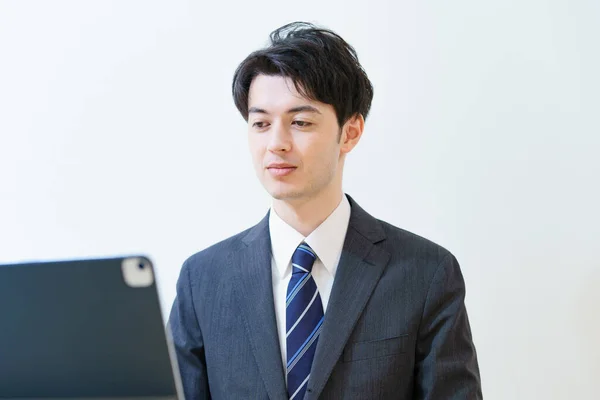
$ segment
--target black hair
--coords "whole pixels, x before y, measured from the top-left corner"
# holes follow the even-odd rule
[[[235,105],[244,118],[248,121],[248,99],[250,86],[254,78],[259,74],[282,76],[290,78],[301,95],[311,100],[315,100],[333,106],[340,128],[351,118],[360,114],[366,119],[370,109],[373,96],[373,86],[359,62],[356,52],[342,37],[328,29],[320,28],[310,23],[302,22],[293,22],[277,29],[270,34],[270,46],[252,53],[237,67],[233,78],[232,93]]]

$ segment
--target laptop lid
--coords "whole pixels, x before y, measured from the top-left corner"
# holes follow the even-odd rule
[[[166,399],[183,399],[176,360],[161,309],[154,274],[154,268],[149,258],[137,256],[105,259],[77,260],[0,265],[0,398],[109,398],[148,397]]]

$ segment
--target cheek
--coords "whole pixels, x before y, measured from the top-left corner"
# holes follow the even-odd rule
[[[261,169],[264,162],[264,160],[263,153],[257,150],[256,150],[252,152],[252,157],[253,163],[256,169]]]
[[[262,157],[264,154],[264,146],[261,146],[261,145],[258,141],[253,139],[248,139],[249,150],[254,163],[258,163],[262,162]]]
[[[320,142],[310,146],[310,148],[306,150],[304,160],[309,169],[319,170],[328,170],[334,168],[339,158],[339,147],[328,142]]]

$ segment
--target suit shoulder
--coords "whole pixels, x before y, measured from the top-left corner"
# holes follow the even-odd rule
[[[446,248],[439,244],[431,240],[417,234],[391,224],[382,220],[378,220],[387,236],[387,245],[392,252],[401,252],[411,256],[415,256],[419,259],[428,261],[438,263],[447,257],[454,257],[452,253]]]
[[[192,271],[196,271],[201,268],[203,269],[218,265],[222,265],[226,260],[227,254],[231,251],[239,248],[244,245],[241,239],[253,228],[248,228],[248,229],[222,240],[207,247],[193,254],[186,259],[183,265],[184,268],[188,268]]]

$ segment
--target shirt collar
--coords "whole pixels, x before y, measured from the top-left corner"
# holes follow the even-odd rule
[[[351,207],[347,198],[344,194],[341,201],[334,211],[311,233],[306,238],[281,219],[272,206],[269,216],[269,228],[271,241],[272,253],[280,277],[284,276],[289,266],[293,254],[297,247],[304,241],[311,247],[331,275],[335,276],[347,230],[351,211]]]

